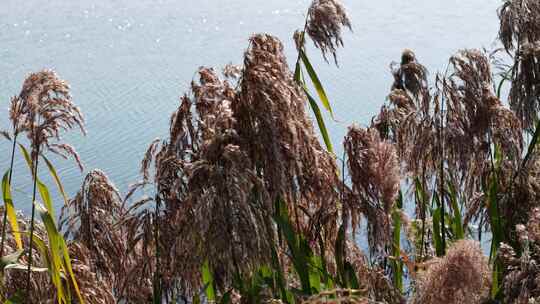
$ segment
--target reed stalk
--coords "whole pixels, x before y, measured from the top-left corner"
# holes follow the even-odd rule
[[[33,152],[32,150],[33,162],[32,161],[33,166],[33,174],[32,172],[33,178],[33,184],[32,205],[29,241],[28,264],[27,268],[26,289],[26,294],[28,295],[30,291],[31,272],[33,255],[33,245],[35,213],[36,205],[35,207],[36,202],[37,180],[39,156],[39,152],[40,148],[38,144]]]
[[[0,257],[4,256],[3,255],[4,246],[6,234],[7,222],[7,209],[5,205],[4,207],[1,236],[0,247]],[[18,134],[19,133],[14,130],[14,135],[11,154],[10,163],[9,176],[8,180],[10,186],[12,183],[12,177],[14,162],[14,158],[17,140]]]

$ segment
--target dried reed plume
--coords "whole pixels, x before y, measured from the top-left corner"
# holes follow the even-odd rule
[[[453,244],[449,249],[446,256],[432,260],[428,269],[420,275],[415,296],[414,295],[413,303],[429,304],[434,303],[479,303],[488,298],[491,285],[491,272],[487,257],[484,256],[478,242],[471,240],[460,240]]]
[[[360,213],[364,215],[368,222],[368,240],[372,252],[380,252],[389,244],[391,224],[390,217],[400,186],[399,165],[395,148],[391,143],[381,139],[377,130],[372,128],[364,129],[354,126],[349,128],[344,144],[347,155],[347,162],[352,181],[353,199],[350,203],[351,215],[354,228],[358,225]]]
[[[506,0],[499,11],[500,26],[499,37],[507,52],[510,53],[515,50],[514,60],[514,64],[512,68],[512,85],[510,93],[510,105],[517,115],[526,129],[532,130],[540,105],[540,99],[538,98],[540,90],[540,17],[540,2],[533,0]]]
[[[392,90],[398,89],[399,90],[407,90],[413,96],[417,98],[422,95],[428,93],[427,76],[428,73],[425,67],[417,61],[415,53],[409,49],[405,49],[402,54],[401,61],[398,67],[394,62],[391,66],[394,79],[394,83],[392,86]]]
[[[73,270],[78,282],[85,303],[94,304],[113,304],[117,303],[113,289],[114,289],[109,279],[97,273],[95,268],[96,262],[94,253],[79,242],[71,242],[69,245],[69,253],[71,258]]]
[[[516,225],[516,232],[515,239],[519,241],[516,245],[516,249],[519,249],[520,255],[516,254],[515,249],[506,244],[501,244],[498,253],[498,258],[502,263],[504,269],[502,287],[504,294],[504,303],[517,304],[521,304],[536,303],[540,298],[540,270],[537,263],[540,259],[540,208],[536,207],[529,212],[529,219],[526,225]]]
[[[39,72],[30,74],[25,80],[21,91],[18,97],[14,99],[10,113],[11,118],[13,123],[26,132],[30,141],[33,153],[44,152],[43,147],[48,150],[65,158],[69,156],[73,157],[82,171],[82,165],[78,156],[75,150],[71,145],[61,142],[60,133],[78,127],[85,135],[84,120],[82,114],[79,109],[72,101],[69,91],[69,85],[63,80],[58,77],[55,72],[48,70],[44,70]]]
[[[278,39],[270,35],[260,34],[250,38],[251,46],[246,52],[244,62],[244,73],[240,86],[240,93],[233,107],[234,115],[238,122],[237,129],[241,140],[240,145],[247,153],[270,195],[271,204],[280,198],[288,204],[290,213],[295,226],[304,232],[305,237],[313,240],[317,230],[324,228],[326,237],[331,240],[337,232],[337,208],[339,181],[334,157],[321,146],[305,108],[307,100],[302,90],[295,82],[287,64],[283,51],[283,46]]]
[[[540,14],[540,4],[534,0],[505,0],[499,11],[500,26],[499,33],[499,38],[508,52],[512,51],[522,43],[525,42],[534,42],[540,40],[540,21],[538,17]]]
[[[462,189],[461,198],[466,202],[470,202],[477,193],[482,193],[484,180],[480,177],[485,177],[492,171],[494,158],[493,146],[498,148],[510,169],[517,167],[521,154],[523,142],[520,123],[512,111],[505,107],[499,99],[494,95],[492,78],[488,59],[484,53],[478,50],[463,50],[451,57],[450,62],[452,73],[446,78],[442,80],[442,93],[447,105],[446,122],[444,130],[445,146],[445,159],[448,165],[452,182],[456,185],[455,189]],[[473,210],[479,208],[468,204]]]
[[[438,100],[432,100],[427,83],[427,70],[417,59],[413,51],[405,49],[402,54],[400,66],[391,65],[394,81],[391,92],[388,96],[389,105],[382,107],[380,113],[372,121],[372,126],[378,130],[382,137],[395,143],[399,159],[403,160],[403,173],[415,177],[419,177],[424,181],[429,180],[435,173],[438,166],[438,154],[437,119],[439,112]]]
[[[306,26],[306,30],[308,34],[312,39],[316,47],[320,49],[325,60],[327,60],[326,53],[331,53],[334,58],[335,63],[337,64],[337,48],[343,46],[342,33],[342,28],[345,27],[352,29],[351,24],[344,7],[339,0],[314,0],[311,5],[308,11],[308,16]],[[296,40],[298,46],[298,40]]]
[[[127,247],[124,228],[115,226],[120,221],[123,211],[121,198],[117,189],[103,172],[99,170],[91,170],[86,176],[79,192],[62,210],[60,221],[60,226],[65,232],[66,239],[71,239],[77,244],[78,256],[84,251],[84,260],[80,267],[86,267],[108,286],[116,286],[116,282],[123,279],[123,270],[128,261],[126,255]]]
[[[158,141],[152,143],[142,164],[143,177],[150,181],[150,162],[154,163],[154,180],[157,198],[164,203],[164,211],[158,215],[160,230],[159,243],[163,264],[163,283],[165,287],[180,288],[188,294],[200,287],[200,273],[202,264],[208,260],[218,285],[230,284],[234,274],[250,271],[256,266],[269,259],[271,236],[267,230],[272,207],[265,193],[262,180],[258,177],[246,152],[241,149],[238,135],[235,129],[236,122],[231,107],[231,101],[236,99],[236,93],[229,83],[220,79],[212,69],[200,68],[199,73],[199,82],[192,82],[192,96],[184,96],[178,109],[171,117],[170,138],[160,145]],[[146,217],[140,217],[137,230],[144,235],[144,231],[153,231],[147,227],[155,223]]]

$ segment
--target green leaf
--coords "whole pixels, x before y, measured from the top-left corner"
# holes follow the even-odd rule
[[[345,266],[344,260],[345,252],[345,228],[343,223],[340,227],[335,243],[335,257],[337,272],[337,276],[339,283],[343,285],[343,287],[347,287],[348,285],[346,281]]]
[[[321,257],[314,255],[310,257],[310,262],[311,268],[309,272],[309,280],[311,289],[313,294],[317,294],[321,292],[322,290],[322,280],[321,276],[322,268],[322,261]]]
[[[58,174],[52,163],[42,154],[43,155],[41,155],[47,166],[51,175],[57,186],[63,198],[66,205],[68,204],[68,198],[66,194]]]
[[[402,207],[403,197],[401,191],[400,192],[397,201],[396,207],[393,211],[392,215],[393,223],[393,235],[392,254],[394,258],[391,264],[393,269],[393,282],[395,287],[401,292],[403,292],[403,267],[401,259],[400,260],[401,254],[400,244],[401,240],[401,219],[400,208]]]
[[[57,287],[58,293],[63,292],[62,281],[58,279],[62,277],[62,273],[67,273],[75,290],[80,303],[84,304],[84,302],[73,271],[68,249],[62,236],[56,226],[54,219],[49,211],[38,203],[35,201],[36,209],[39,213],[43,223],[46,229],[49,240],[49,245],[51,253],[51,268],[53,271],[53,282],[57,281],[60,284]]]
[[[203,284],[205,287],[205,293],[208,301],[215,301],[216,297],[214,287],[214,281],[213,276],[210,269],[208,260],[205,260],[204,264],[202,266],[202,276]]]
[[[39,213],[47,232],[49,243],[50,259],[49,274],[50,272],[51,279],[57,290],[58,303],[62,303],[66,300],[66,296],[64,291],[64,287],[61,278],[62,278],[61,274],[63,270],[62,261],[61,244],[59,240],[59,234],[56,228],[56,226],[49,212],[42,206],[38,202],[34,202],[35,208]]]
[[[314,69],[307,56],[303,50],[299,50],[299,53],[302,60],[310,78],[324,107],[329,111],[333,119],[334,118],[333,113],[329,100],[323,87]]]
[[[11,194],[11,186],[9,182],[9,178],[10,170],[8,169],[4,175],[2,179],[2,190],[4,205],[6,209],[7,217],[10,223],[12,232],[18,249],[21,250],[23,249],[22,239],[21,237],[17,219],[15,210]]]
[[[442,244],[441,231],[440,224],[441,226],[441,211],[440,207],[437,207],[433,213],[433,238],[437,256],[441,256],[444,255],[444,249]],[[433,196],[436,197],[438,196]]]
[[[538,137],[540,136],[540,120],[539,120],[536,125],[534,133],[530,143],[529,144],[527,152],[521,165],[521,168],[525,167],[525,166],[530,158],[536,146],[538,141]]]
[[[23,145],[19,143],[20,144],[18,144],[25,160],[26,160],[27,165],[30,170],[31,175],[33,175],[33,162],[28,151],[27,150]]]
[[[4,302],[4,304],[23,304],[24,302],[24,298],[18,290],[16,293]]]
[[[44,203],[45,207],[50,214],[53,221],[53,223],[55,218],[55,214],[51,196],[49,191],[47,187],[38,178],[37,181],[37,185],[40,196]]]
[[[19,250],[11,254],[9,254],[0,258],[0,268],[3,269],[7,266],[13,264],[14,264],[17,262],[24,252],[24,250]]]
[[[301,236],[297,236],[293,228],[288,215],[287,207],[283,201],[278,200],[278,215],[274,217],[277,224],[284,236],[291,253],[293,265],[299,277],[303,293],[308,296],[311,292],[311,289],[309,275],[309,265],[308,258],[311,253],[309,246],[305,240]]]
[[[326,127],[325,123],[320,110],[316,102],[313,98],[309,93],[305,87],[304,86],[304,91],[307,97],[311,107],[314,113],[320,131],[328,151],[332,153],[333,153],[333,149],[329,134]]]
[[[360,289],[360,285],[357,277],[356,272],[352,265],[348,262],[345,262],[345,272],[347,277],[347,281],[349,282],[351,288],[354,289]]]
[[[302,74],[301,65],[300,61],[298,59],[295,66],[294,79],[299,85],[304,86],[305,86],[305,84],[302,78]]]
[[[448,182],[447,186],[448,184],[450,202],[453,212],[453,217],[451,220],[451,225],[454,237],[457,240],[464,238],[464,231],[462,223],[462,218],[461,211],[458,204],[456,191],[452,183]]]

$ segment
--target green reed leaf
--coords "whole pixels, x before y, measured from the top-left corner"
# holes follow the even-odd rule
[[[55,168],[48,158],[47,158],[42,153],[42,158],[45,162],[53,179],[55,182],[63,198],[66,205],[68,204],[68,198],[65,191],[58,174]]]
[[[401,214],[400,210],[403,204],[403,197],[401,191],[396,202],[396,206],[392,213],[393,226],[392,237],[392,254],[394,258],[392,262],[393,274],[394,274],[393,279],[394,286],[401,292],[403,292],[403,264],[400,258],[401,256],[401,248],[400,244],[401,240]]]
[[[210,269],[209,263],[206,259],[204,263],[202,266],[202,279],[206,296],[208,301],[215,301],[216,297],[214,286],[214,281],[212,273]]]
[[[323,105],[330,113],[333,119],[334,118],[332,109],[329,100],[325,91],[314,69],[307,56],[303,50],[299,50],[299,54],[311,80]]]
[[[334,152],[332,144],[323,118],[320,110],[316,102],[306,89],[304,88],[305,93],[307,97],[311,107],[315,115],[317,122],[318,126],[328,151],[332,153]]]
[[[12,198],[11,191],[11,186],[9,180],[10,169],[8,169],[4,175],[2,179],[2,193],[3,197],[4,205],[6,209],[7,217],[11,226],[12,231],[17,247],[19,250],[23,249],[22,239],[20,233],[20,231]]]

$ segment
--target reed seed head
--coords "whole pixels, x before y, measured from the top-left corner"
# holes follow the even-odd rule
[[[321,50],[323,57],[327,60],[326,56],[329,52],[334,58],[335,63],[337,64],[337,48],[343,46],[342,33],[343,26],[352,29],[351,23],[347,15],[345,8],[339,0],[314,0],[311,5],[308,11],[308,16],[306,30],[308,34],[314,42],[315,46]]]

